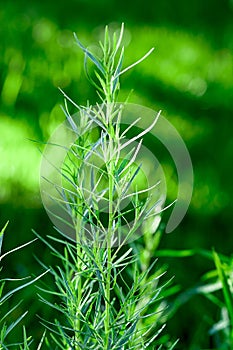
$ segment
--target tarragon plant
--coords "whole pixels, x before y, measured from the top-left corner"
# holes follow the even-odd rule
[[[39,318],[46,329],[36,349],[89,350],[114,350],[173,349],[178,341],[172,343],[164,330],[166,320],[174,314],[180,306],[192,296],[199,293],[204,295],[221,309],[222,318],[210,330],[210,334],[214,336],[219,349],[232,349],[233,336],[232,259],[220,259],[216,252],[206,254],[214,260],[216,269],[203,276],[204,284],[181,294],[169,308],[164,298],[177,292],[176,286],[171,286],[170,281],[164,282],[165,268],[157,267],[153,252],[157,249],[161,236],[161,231],[155,232],[160,219],[161,201],[153,195],[157,184],[150,186],[139,184],[143,177],[142,165],[137,163],[138,155],[143,143],[143,138],[155,126],[159,113],[155,118],[150,127],[135,134],[134,126],[137,126],[137,119],[125,128],[122,124],[122,115],[127,109],[127,103],[117,102],[121,75],[145,59],[153,50],[128,67],[123,69],[124,48],[122,44],[124,29],[123,24],[119,34],[110,35],[106,26],[103,42],[98,43],[102,53],[101,58],[83,46],[75,34],[76,42],[83,52],[85,72],[92,85],[96,88],[100,101],[94,105],[80,106],[62,91],[65,101],[63,110],[67,120],[66,131],[76,137],[70,148],[58,143],[48,143],[57,154],[62,148],[66,155],[60,168],[52,164],[50,168],[59,174],[61,181],[53,181],[53,176],[42,180],[48,182],[50,187],[42,186],[42,192],[49,187],[49,204],[47,210],[55,224],[55,228],[60,235],[43,237],[35,233],[58,259],[58,265],[47,268],[42,262],[45,272],[36,278],[25,281],[19,286],[5,292],[5,282],[15,283],[15,279],[0,279],[0,349],[15,349],[24,350],[35,349],[33,339],[27,335],[26,328],[22,326],[22,340],[9,341],[9,335],[25,318],[27,312],[22,312],[13,322],[11,316],[20,304],[13,306],[4,314],[1,307],[17,292],[38,280],[50,270],[53,281],[49,286],[40,282],[39,299],[54,311],[54,320]],[[20,249],[34,241],[25,244],[1,255],[1,249],[7,223],[0,233],[0,264],[6,255]],[[193,255],[196,251],[174,251],[175,257]],[[156,256],[172,256],[172,251],[159,251]],[[77,110],[76,114],[71,115],[68,107],[69,103]],[[222,299],[212,293],[222,289],[223,293]],[[90,62],[92,66],[92,73],[88,72]]]
[[[53,183],[57,195],[50,196],[54,205],[66,214],[60,216],[52,212],[52,208],[47,208],[61,224],[55,228],[62,234],[61,238],[53,237],[41,238],[61,261],[61,266],[49,268],[55,279],[57,291],[41,288],[40,299],[45,303],[56,310],[58,317],[54,322],[42,320],[43,324],[49,329],[50,333],[46,340],[50,347],[61,349],[99,349],[103,350],[142,349],[160,349],[168,339],[160,335],[165,325],[160,321],[162,312],[161,295],[164,286],[160,281],[164,271],[155,268],[155,261],[150,265],[151,256],[142,264],[136,246],[130,243],[142,233],[148,234],[150,222],[158,215],[158,202],[153,203],[151,194],[156,185],[139,189],[138,177],[142,176],[141,164],[137,166],[137,156],[143,141],[143,136],[148,133],[155,124],[158,116],[147,130],[143,130],[128,139],[126,137],[137,121],[123,130],[121,126],[121,116],[126,104],[116,102],[120,86],[120,76],[146,58],[153,49],[140,59],[126,68],[122,68],[124,55],[122,43],[124,28],[123,24],[119,34],[110,35],[106,26],[103,42],[99,43],[103,56],[98,57],[82,44],[75,34],[75,41],[84,53],[84,64],[86,75],[95,88],[101,101],[94,106],[81,107],[77,104],[61,90],[65,99],[64,111],[70,129],[77,139],[67,151],[62,167],[54,170],[59,172],[62,179],[61,184]],[[56,296],[56,303],[50,303],[46,298],[46,292]],[[69,103],[77,109],[77,114],[71,115],[68,107]],[[55,247],[55,243],[63,246],[63,253]],[[94,71],[89,73],[89,63],[94,64]],[[154,241],[154,232],[151,236],[151,246]],[[166,348],[172,349],[174,345],[168,344]],[[51,179],[47,179],[51,186]]]
[[[142,187],[140,182],[143,177],[142,164],[137,165],[137,158],[142,146],[143,138],[155,125],[159,114],[155,118],[150,127],[133,134],[133,129],[138,120],[122,129],[121,117],[127,103],[118,103],[117,98],[120,88],[120,76],[146,58],[153,50],[128,67],[123,69],[124,48],[122,44],[124,29],[123,24],[119,33],[110,35],[106,26],[103,42],[99,43],[103,56],[99,57],[83,46],[75,34],[76,42],[83,52],[85,71],[92,85],[96,88],[100,101],[94,106],[88,105],[84,107],[77,104],[61,90],[65,98],[64,111],[67,122],[67,131],[75,136],[75,140],[70,147],[48,143],[47,147],[55,147],[55,156],[62,148],[66,155],[60,168],[54,165],[54,169],[60,176],[60,182],[52,181],[51,176],[42,180],[48,182],[53,191],[47,194],[54,206],[48,206],[47,210],[56,222],[55,228],[61,235],[43,237],[34,232],[49,248],[58,259],[59,263],[48,268],[42,263],[46,274],[49,270],[54,281],[51,285],[39,284],[39,299],[54,310],[54,320],[39,319],[46,329],[37,348],[72,350],[97,349],[101,350],[156,349],[173,349],[175,345],[170,342],[169,338],[163,330],[165,326],[162,316],[166,305],[163,301],[164,289],[167,295],[172,292],[169,281],[163,282],[164,269],[156,267],[153,251],[158,242],[155,232],[155,222],[159,222],[160,200],[154,201],[153,193],[157,184],[146,186],[146,180]],[[7,345],[7,336],[26,314],[24,313],[8,326],[6,317],[15,310],[16,306],[1,318],[0,349],[8,349],[9,345],[21,350],[36,348],[23,326],[23,340]],[[0,289],[0,305],[17,291],[39,279],[43,274],[23,284],[1,297],[4,281]],[[68,107],[69,103],[78,110],[76,114],[71,115]],[[88,69],[90,62],[95,68],[91,74]],[[0,249],[4,232],[5,227],[0,234]],[[42,182],[42,194],[45,189]],[[140,238],[140,244],[134,243]]]

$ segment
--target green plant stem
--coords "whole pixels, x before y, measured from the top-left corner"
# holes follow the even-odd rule
[[[78,276],[78,280],[77,293],[78,293],[77,300],[77,305],[75,321],[75,337],[79,339],[80,337],[79,330],[80,332],[80,317],[79,312],[80,308],[79,307],[82,297],[82,278],[81,273],[79,277]],[[78,260],[77,258],[78,266],[78,271],[81,271],[80,264],[79,256],[81,252],[81,248],[78,244],[77,249],[77,254]]]
[[[108,348],[109,343],[110,325],[110,302],[111,280],[112,261],[111,244],[112,231],[113,221],[113,195],[114,183],[113,172],[114,160],[110,159],[108,174],[109,174],[109,218],[107,236],[107,270],[106,283],[105,308],[106,312],[105,325],[105,332],[106,336],[105,343],[105,349],[107,350]],[[112,144],[113,140],[111,135],[110,137],[109,143],[110,145],[111,150],[112,148]]]
[[[107,266],[106,289],[105,287],[105,314],[106,312],[105,319],[105,323],[104,321],[105,327],[105,345],[104,349],[108,349],[109,342],[110,326],[110,297],[111,279],[111,248],[106,248],[108,249]]]
[[[79,341],[80,335],[80,319],[79,310],[80,310],[79,306],[81,302],[82,296],[82,278],[81,274],[79,274],[78,279],[78,284],[76,288],[77,292],[77,301],[75,323],[74,327],[75,331],[75,336]],[[81,267],[82,262],[80,261],[81,249],[80,243],[81,243],[80,239],[81,235],[81,228],[82,230],[81,223],[82,223],[80,214],[78,212],[77,216],[76,229],[76,243],[77,265],[77,270],[78,274],[81,270],[82,266]],[[78,199],[77,203],[78,209],[79,207],[81,212],[81,207]]]

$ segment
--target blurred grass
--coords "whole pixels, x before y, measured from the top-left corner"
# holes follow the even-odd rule
[[[84,44],[95,43],[105,24],[126,22],[126,65],[134,61],[155,45],[155,51],[146,61],[122,78],[122,90],[120,96],[122,100],[134,89],[129,101],[158,110],[162,109],[164,114],[175,126],[187,144],[193,161],[195,180],[193,199],[187,216],[174,233],[162,238],[161,247],[168,249],[209,249],[213,247],[226,254],[232,254],[232,203],[231,199],[233,170],[231,163],[233,152],[232,130],[233,94],[233,38],[233,1],[177,2],[170,0],[166,2],[135,2],[112,1],[68,0],[65,4],[61,1],[54,3],[34,1],[29,3],[21,0],[16,2],[6,1],[0,5],[0,104],[0,220],[3,225],[10,218],[9,229],[14,233],[4,243],[5,250],[25,241],[31,236],[30,227],[44,234],[52,228],[41,206],[38,173],[40,162],[40,155],[35,145],[27,139],[46,141],[51,132],[65,119],[59,105],[64,101],[57,88],[61,86],[78,104],[96,103],[95,91],[90,87],[84,76],[82,55],[74,43],[72,32],[76,31]],[[195,257],[187,257],[184,263],[174,258],[161,258],[161,261],[171,262],[170,275],[175,274],[177,282],[186,287],[192,285],[208,268],[205,262]],[[183,337],[184,349],[188,348],[191,340],[187,325],[192,320],[197,326],[198,314],[196,306],[190,303],[186,310],[180,311],[178,327],[172,324],[176,336]],[[168,202],[176,196],[176,173],[169,159],[158,144],[157,152],[170,178],[168,185]],[[28,270],[27,265],[37,265],[29,253],[15,267],[13,262],[8,262],[8,274]],[[208,305],[199,299],[199,308],[208,314]]]

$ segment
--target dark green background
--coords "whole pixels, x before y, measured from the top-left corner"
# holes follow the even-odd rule
[[[88,84],[83,72],[83,56],[74,42],[72,32],[76,32],[85,45],[96,43],[106,23],[115,28],[124,22],[126,27],[125,43],[126,47],[125,65],[133,62],[154,46],[156,50],[148,59],[123,77],[120,99],[124,99],[133,88],[130,101],[158,110],[162,109],[164,115],[177,129],[186,143],[193,162],[195,183],[192,203],[184,220],[172,234],[162,236],[161,248],[173,249],[213,248],[222,253],[232,255],[232,236],[233,140],[232,136],[233,122],[233,74],[232,70],[233,28],[233,0],[181,1],[93,1],[89,0],[45,1],[19,1],[3,1],[0,6],[0,168],[0,221],[1,227],[10,219],[4,243],[4,251],[23,243],[32,238],[31,227],[44,235],[52,232],[52,226],[42,206],[39,194],[38,174],[40,155],[35,146],[28,139],[45,141],[58,124],[65,120],[59,106],[64,101],[57,87],[62,87],[77,103],[85,105],[87,100],[94,104],[97,100],[94,89]],[[180,348],[185,349],[211,348],[211,340],[207,337],[208,323],[203,321],[203,314],[208,319],[209,312],[217,320],[218,316],[205,299],[199,297],[193,299],[178,312],[168,325],[168,330],[174,339],[181,338]],[[161,258],[161,262],[168,263],[169,276],[175,275],[176,282],[184,289],[197,283],[201,275],[210,267],[204,258],[194,257],[182,259]],[[4,275],[21,277],[42,271],[32,255],[37,254],[49,261],[48,252],[42,245],[35,243],[23,251],[14,254],[5,261]],[[40,334],[38,320],[33,317],[42,307],[36,300],[35,289],[23,292],[23,297],[30,306],[29,322],[33,333]],[[172,160],[163,156],[163,165],[171,176],[168,182],[168,202],[174,199],[176,192],[175,178]]]

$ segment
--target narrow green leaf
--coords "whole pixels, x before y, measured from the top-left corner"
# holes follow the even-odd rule
[[[123,62],[124,56],[124,47],[122,47],[121,53],[119,58],[118,63],[116,67],[115,72],[112,77],[113,85],[113,91],[115,90],[114,87],[116,84],[119,78],[119,76]]]
[[[20,316],[19,316],[17,320],[11,323],[9,327],[7,328],[5,336],[7,336],[20,321],[25,317],[28,312],[27,310],[26,312],[25,312]]]
[[[91,77],[88,70],[87,62],[88,60],[87,61],[88,56],[85,53],[84,60],[84,67],[85,73],[87,77],[87,78],[90,82],[99,92],[104,93],[103,89],[100,88]]]
[[[7,221],[5,225],[1,231],[0,233],[0,237],[3,236],[4,233],[9,223],[9,221]]]
[[[82,50],[90,59],[103,74],[105,74],[105,71],[102,65],[99,61],[88,49],[84,47],[80,41],[75,33],[74,34],[75,39],[77,43],[77,44]]]
[[[176,348],[174,347],[178,344],[179,340],[178,338],[174,343],[169,349],[170,350],[172,350]]]
[[[14,252],[23,248],[24,247],[25,247],[30,244],[36,241],[38,239],[36,238],[26,243],[11,250],[5,253],[1,256],[0,257],[0,261],[5,257],[10,254]]]
[[[106,26],[105,29],[104,43],[103,48],[104,46],[104,58],[106,59],[110,51],[110,42],[109,33],[108,26]],[[106,61],[103,63],[106,64]]]
[[[161,113],[161,109],[157,114],[157,115],[154,120],[152,124],[146,129],[144,130],[139,134],[129,140],[122,145],[121,148],[122,149],[124,148],[138,139],[147,134],[151,131],[157,122]]]
[[[126,68],[121,71],[118,75],[119,76],[123,74],[132,68],[140,63],[148,57],[154,50],[154,48],[151,49],[140,59]]]
[[[145,348],[148,348],[152,343],[158,336],[163,330],[166,326],[166,324],[164,324],[155,334],[149,341],[149,342],[146,343]]]
[[[18,291],[30,285],[42,277],[47,273],[50,271],[48,270],[46,271],[40,275],[28,282],[10,291],[6,294],[0,299],[0,303],[4,302],[7,299],[13,294]]]
[[[214,261],[218,272],[219,278],[222,284],[224,297],[225,301],[232,327],[233,327],[233,298],[228,281],[228,277],[226,276],[224,268],[218,255],[214,250],[213,252]]]
[[[5,318],[6,319],[19,305],[23,302],[21,301],[18,303],[13,307],[5,314],[4,315],[1,319],[0,322],[3,322]]]
[[[1,251],[3,239],[4,233],[8,225],[9,221],[7,221],[7,222],[3,228],[0,233],[0,254],[1,256]]]
[[[111,60],[115,61],[114,60],[115,56],[117,53],[121,45],[123,37],[124,31],[124,23],[122,23],[120,32],[117,43],[114,50],[113,51],[111,58]]]

